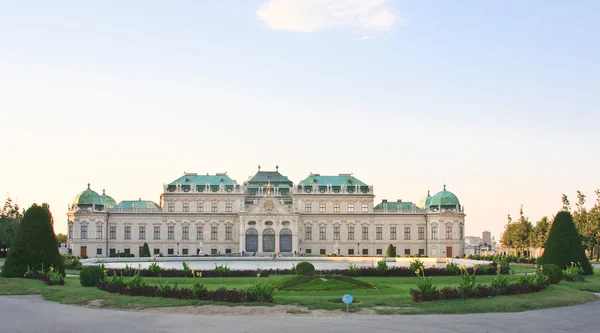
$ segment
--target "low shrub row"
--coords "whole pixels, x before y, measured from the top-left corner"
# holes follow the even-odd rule
[[[35,279],[43,281],[47,285],[64,285],[64,276],[54,270],[51,270],[47,272],[33,271],[29,270],[22,276],[26,279]]]
[[[283,282],[278,288],[278,290],[283,290],[292,288],[296,286],[311,282],[313,280],[325,278],[324,276],[300,276],[288,279]],[[332,280],[336,280],[347,283],[359,286],[366,289],[375,289],[374,286],[366,282],[362,281],[346,276],[326,276],[327,279]]]
[[[209,270],[203,270],[161,269],[154,268],[152,269],[135,269],[130,267],[122,269],[108,269],[106,275],[111,276],[116,275],[121,276],[133,276],[139,273],[143,277],[191,277],[195,274],[204,277],[256,277],[258,273],[262,277],[267,277],[271,275],[296,275],[298,267],[295,269],[274,269],[252,270],[225,270],[221,269]],[[334,275],[351,276],[374,277],[405,277],[414,276],[414,271],[407,267],[389,267],[385,270],[377,267],[364,267],[356,268],[352,267],[348,269],[314,270],[314,275]],[[460,275],[460,271],[455,264],[451,269],[433,267],[423,268],[427,276],[453,276]],[[480,266],[475,275],[496,275],[498,266],[492,264],[488,266]],[[500,274],[509,274],[509,266],[501,266]],[[472,273],[474,269],[468,268],[467,270]]]
[[[509,255],[469,255],[466,259],[481,260],[497,262],[504,261],[510,263],[516,263],[533,264],[537,263],[536,258],[531,258],[519,256]]]
[[[516,283],[512,283],[505,290],[498,290],[488,285],[477,285],[475,291],[468,293],[463,293],[457,288],[447,287],[424,294],[418,290],[412,289],[410,292],[411,300],[416,301],[423,301],[444,300],[466,298],[482,298],[503,295],[515,295],[535,292],[540,291],[546,288],[548,284],[540,285],[532,285]]]

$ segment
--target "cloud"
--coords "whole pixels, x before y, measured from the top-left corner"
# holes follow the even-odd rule
[[[314,32],[332,29],[351,29],[363,33],[379,33],[392,30],[401,19],[389,0],[266,0],[257,11],[257,16],[271,29],[295,32]]]

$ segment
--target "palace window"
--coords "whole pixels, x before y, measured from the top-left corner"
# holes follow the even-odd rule
[[[396,228],[397,227],[390,227],[390,238],[391,240],[395,240],[397,239]]]
[[[382,227],[376,227],[376,238],[377,240],[381,240],[383,239],[382,234]]]
[[[182,249],[182,255],[188,255],[188,250],[189,249],[186,248]]]
[[[124,229],[124,239],[131,239],[131,227],[129,226],[125,226]]]
[[[173,202],[168,202],[168,212],[174,212],[174,210],[175,206]]]
[[[348,227],[348,240],[354,240],[354,227]]]
[[[197,202],[197,212],[202,212],[204,211],[204,207],[203,202]]]
[[[431,239],[437,239],[437,226],[432,226],[431,231]]]
[[[140,226],[139,229],[139,239],[145,239],[145,228],[144,226]]]
[[[334,227],[334,240],[340,240],[340,227]]]
[[[354,249],[348,249],[348,255],[354,255]]]
[[[211,212],[218,212],[218,203],[216,202],[212,202],[211,205]]]
[[[130,254],[131,252],[130,253],[130,248],[125,248],[124,251],[125,254]]]
[[[404,227],[404,240],[410,240],[411,237],[410,232],[410,227]]]
[[[367,213],[368,211],[368,205],[367,203],[363,203],[362,206],[362,211],[363,213]]]
[[[98,255],[102,255],[102,248],[97,248],[97,253],[96,254]]]
[[[308,240],[312,240],[312,227],[305,227],[305,239]]]
[[[322,240],[326,240],[326,227],[319,227],[319,239]]]
[[[463,239],[464,238],[463,233],[463,225],[459,225],[459,235],[460,239]]]
[[[306,203],[305,204],[305,211],[306,213],[310,213],[312,209],[311,208],[311,204],[312,203],[308,202]]]
[[[320,249],[320,255],[325,255],[326,253],[326,249]]]
[[[197,227],[197,240],[203,240],[203,227]]]
[[[226,212],[232,212],[232,203],[228,202],[227,204],[226,202]]]
[[[311,254],[312,252],[312,250],[310,249],[306,249],[305,252],[307,254]]]
[[[154,255],[159,255],[160,253],[160,249],[158,248],[154,248],[153,251]]]
[[[228,240],[232,240],[233,239],[232,236],[232,228],[231,226],[227,226],[226,229],[226,238],[224,239]]]
[[[211,240],[218,240],[218,238],[217,227],[211,227]]]
[[[73,238],[73,225],[69,225],[69,235],[68,233],[69,239],[71,239]]]
[[[376,255],[381,255],[384,253],[382,251],[384,250],[381,249],[376,249]]]
[[[410,255],[411,253],[411,252],[410,248],[406,248],[404,252],[406,252],[403,254],[407,255]]]
[[[334,204],[333,208],[335,213],[339,213],[340,211],[340,203],[338,202],[334,202]]]
[[[420,240],[424,240],[425,238],[425,227],[418,227],[418,239]]]
[[[352,203],[348,203],[348,213],[353,213],[354,211],[354,204]]]
[[[452,228],[451,226],[447,226],[446,229],[446,239],[452,239]]]
[[[154,229],[154,239],[160,239],[161,236],[160,235],[161,231],[160,233],[160,228],[159,226],[155,226]]]
[[[81,231],[80,235],[81,237],[79,238],[83,239],[87,239],[87,226],[81,226]]]
[[[116,239],[116,226],[110,226],[109,230],[110,234],[110,239]]]
[[[368,249],[364,248],[362,250],[362,254],[364,255],[368,255]]]
[[[189,227],[185,226],[183,227],[182,228],[182,239],[184,240],[188,240],[189,238]]]
[[[368,238],[368,227],[362,227],[362,238],[363,240],[367,240]]]
[[[169,248],[168,251],[168,255],[173,255],[174,253],[174,249],[173,248]]]
[[[189,212],[189,204],[188,202],[184,202],[182,207],[182,211],[185,212]]]
[[[319,205],[319,212],[323,213],[327,211],[326,210],[325,202],[320,202]]]
[[[425,249],[419,249],[419,255],[425,255]]]
[[[98,239],[102,239],[102,226],[97,226],[97,233],[96,238]]]
[[[168,229],[168,239],[174,239],[174,228],[173,226],[169,226]]]

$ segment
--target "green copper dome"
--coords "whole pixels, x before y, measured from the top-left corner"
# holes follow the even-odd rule
[[[103,188],[103,192],[101,196],[102,201],[106,209],[110,209],[117,205],[116,201],[111,197],[105,194],[105,190]]]
[[[443,191],[439,192],[432,197],[429,203],[429,207],[446,206],[452,206],[454,207],[459,206],[460,208],[460,204],[459,200],[456,195],[451,192],[446,190],[446,186],[444,184],[444,188]]]
[[[426,209],[429,205],[432,197],[430,196],[430,192],[428,191],[426,196],[425,196],[418,202],[416,206],[419,208],[424,209]]]
[[[103,202],[101,196],[96,192],[90,189],[90,184],[88,184],[88,188],[82,192],[77,195],[74,199],[73,204],[82,207],[95,205],[98,206],[103,206]]]

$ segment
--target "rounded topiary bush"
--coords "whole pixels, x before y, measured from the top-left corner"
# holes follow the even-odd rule
[[[308,262],[301,262],[296,265],[295,270],[296,274],[299,275],[309,276],[315,274],[315,269],[314,265]]]
[[[557,284],[561,281],[563,276],[562,271],[560,267],[554,264],[548,264],[541,266],[542,268],[542,274],[547,275],[551,284]]]
[[[94,287],[99,282],[105,279],[105,273],[103,269],[99,266],[88,266],[81,269],[80,275],[80,284],[84,287]]]

